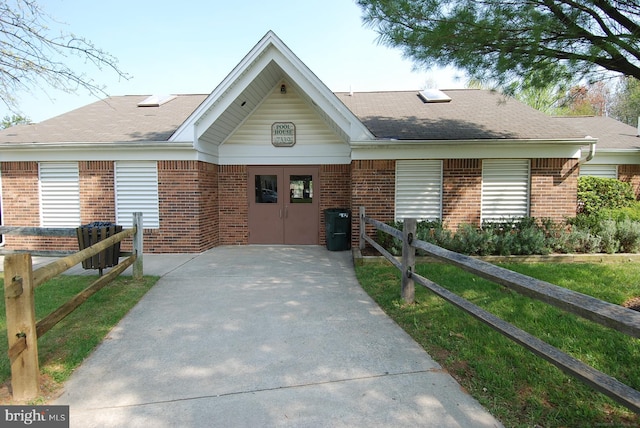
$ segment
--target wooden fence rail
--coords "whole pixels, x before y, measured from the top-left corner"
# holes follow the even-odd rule
[[[415,282],[443,298],[510,339],[553,364],[566,373],[579,379],[595,389],[635,412],[640,414],[640,392],[610,376],[595,369],[528,333],[512,325],[433,282],[415,273],[415,249],[421,249],[432,257],[509,288],[529,297],[539,300],[603,325],[635,338],[640,337],[640,312],[635,311],[613,304],[505,269],[477,259],[450,251],[426,242],[415,239],[416,227],[416,219],[405,219],[402,232],[388,225],[366,216],[364,208],[360,208],[360,249],[364,248],[365,243],[369,243],[402,272],[401,295],[406,302],[413,303]],[[368,224],[403,241],[402,263],[400,262],[365,233]]]
[[[28,253],[11,254],[4,257],[4,284],[8,341],[9,349],[8,354],[11,365],[11,381],[14,400],[25,400],[35,398],[39,392],[39,374],[37,339],[47,332],[79,306],[132,265],[134,278],[139,279],[143,276],[142,213],[134,213],[133,227],[106,238],[87,248],[34,270],[32,263],[32,255]],[[36,322],[34,290],[39,286],[85,260],[102,252],[129,237],[133,237],[133,252],[124,260],[113,267],[106,275],[102,276],[84,290],[40,321]],[[72,229],[73,235],[68,234],[63,228],[65,235],[55,234],[43,235],[39,233],[51,233],[50,229],[43,232],[41,228],[23,228],[18,232],[13,228],[14,233],[24,235],[57,236],[75,236],[76,230]]]

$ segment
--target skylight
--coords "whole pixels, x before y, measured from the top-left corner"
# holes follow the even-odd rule
[[[451,98],[443,92],[437,89],[426,89],[419,92],[419,95],[425,103],[439,103],[450,102]]]
[[[139,107],[158,107],[169,102],[177,97],[174,95],[155,95],[151,96],[140,102],[136,105]]]

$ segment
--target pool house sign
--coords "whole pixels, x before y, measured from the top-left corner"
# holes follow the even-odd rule
[[[296,141],[296,131],[294,123],[290,122],[273,122],[271,129],[271,135],[272,145],[276,147],[291,147],[295,145]]]

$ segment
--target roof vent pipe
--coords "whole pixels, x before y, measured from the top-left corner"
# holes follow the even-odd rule
[[[638,117],[638,122],[637,135],[635,136],[640,137],[640,117]]]

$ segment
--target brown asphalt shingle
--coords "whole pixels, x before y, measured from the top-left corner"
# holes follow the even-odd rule
[[[424,103],[416,91],[391,92],[337,93],[338,97],[368,128],[377,138],[384,139],[415,140],[467,140],[500,139],[564,139],[583,138],[584,134],[570,127],[552,121],[550,117],[524,104],[496,92],[484,90],[463,89],[465,90],[442,90],[453,100],[445,103]]]
[[[554,120],[563,124],[577,128],[584,132],[585,134],[598,139],[598,149],[640,149],[640,137],[638,137],[638,129],[632,126],[627,125],[612,118],[600,116],[592,117],[556,117]]]
[[[588,135],[600,139],[599,147],[640,148],[635,129],[609,118],[552,118],[517,101],[495,92],[484,90],[443,90],[452,100],[446,103],[424,103],[416,91],[348,93],[336,93],[337,97],[351,110],[378,139],[415,140],[464,140],[513,139],[530,140],[581,139]],[[146,99],[146,95],[113,96],[37,124],[16,126],[0,131],[0,144],[7,143],[121,142],[166,141],[200,104],[206,99],[207,95],[182,95],[158,107],[137,107],[138,103]]]
[[[137,107],[138,103],[144,100],[149,96],[141,96],[116,96],[107,98],[37,124],[15,126],[0,132],[0,143],[65,142],[125,142],[148,141],[166,141],[208,95],[182,95],[158,107]]]

